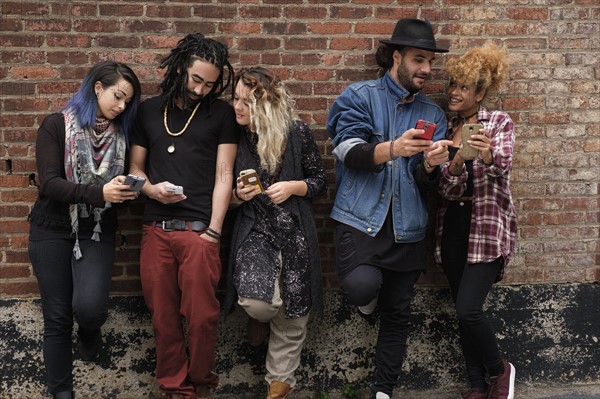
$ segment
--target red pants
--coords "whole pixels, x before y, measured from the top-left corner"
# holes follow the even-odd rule
[[[220,311],[220,304],[215,295],[221,271],[221,264],[219,254],[219,244],[211,242],[199,237],[198,233],[191,231],[181,231],[165,232],[159,227],[143,225],[140,262],[141,266],[141,280],[145,301],[151,313],[156,345],[156,377],[161,389],[170,393],[181,393],[187,398],[195,398],[195,386],[217,386],[219,377],[211,372],[215,366],[215,352],[217,323]],[[182,315],[187,322],[188,348],[186,352]]]

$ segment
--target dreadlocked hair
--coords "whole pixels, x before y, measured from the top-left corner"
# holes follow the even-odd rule
[[[213,39],[207,38],[202,33],[192,33],[187,35],[179,41],[176,47],[172,49],[170,53],[160,64],[160,68],[167,68],[164,79],[159,87],[164,97],[163,102],[163,106],[174,107],[176,99],[180,99],[184,101],[184,108],[189,108],[191,104],[187,94],[188,75],[187,70],[197,59],[212,64],[219,69],[219,76],[212,89],[206,97],[210,100],[218,98],[227,88],[231,83],[234,76],[232,67],[228,60],[228,49],[226,45]],[[227,69],[226,81],[224,83],[225,66]]]
[[[276,169],[285,149],[290,128],[297,117],[294,107],[295,103],[287,91],[283,83],[273,72],[261,67],[242,68],[236,76],[236,86],[239,81],[248,88],[247,101],[250,108],[250,122],[249,129],[258,135],[257,150],[262,168],[273,174]]]

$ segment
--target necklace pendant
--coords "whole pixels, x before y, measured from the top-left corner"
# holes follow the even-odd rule
[[[173,153],[175,152],[175,147],[172,143],[167,149],[168,153],[172,154]]]

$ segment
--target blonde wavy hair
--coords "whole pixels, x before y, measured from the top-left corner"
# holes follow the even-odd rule
[[[447,70],[450,80],[459,83],[469,85],[474,85],[477,94],[484,90],[489,91],[497,91],[500,85],[507,75],[509,63],[506,51],[491,43],[485,43],[484,45],[470,49],[462,56],[449,59],[447,63]]]
[[[262,168],[273,174],[282,156],[286,146],[289,132],[293,122],[297,117],[295,109],[295,103],[280,80],[273,72],[261,67],[242,68],[236,76],[236,84],[241,81],[248,89],[247,99],[250,109],[250,122],[249,129],[258,135],[257,150]]]

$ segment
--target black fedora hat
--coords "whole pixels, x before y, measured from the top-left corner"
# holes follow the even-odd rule
[[[450,50],[437,47],[431,24],[427,21],[416,19],[401,19],[396,24],[394,31],[390,40],[380,40],[381,43],[393,46],[405,46],[428,50],[434,52],[446,53]]]

